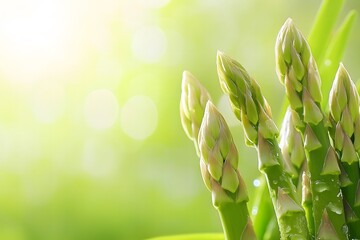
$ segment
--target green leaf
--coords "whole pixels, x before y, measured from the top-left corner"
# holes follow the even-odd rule
[[[193,234],[179,235],[169,236],[157,237],[149,239],[147,240],[224,240],[224,235],[219,233],[208,233],[204,234]]]
[[[308,40],[312,50],[313,55],[318,62],[323,62],[319,60],[321,60],[321,56],[324,52],[327,47],[327,43],[328,43],[335,24],[344,4],[344,0],[324,0],[317,14],[317,17],[313,25],[313,27],[309,35]]]

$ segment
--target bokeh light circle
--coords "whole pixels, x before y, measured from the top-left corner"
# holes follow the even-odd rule
[[[119,106],[116,98],[114,94],[110,90],[104,89],[99,89],[90,93],[87,97],[85,103],[84,109],[85,119],[88,125],[93,128],[101,130],[106,129],[112,127],[115,122],[119,112]]]
[[[262,182],[258,179],[254,179],[253,183],[254,187],[260,187],[261,183]]]
[[[157,108],[153,100],[146,96],[134,96],[127,101],[123,107],[121,114],[121,126],[124,132],[130,137],[137,140],[143,140],[150,136],[155,130],[157,126],[158,118],[158,113]]]

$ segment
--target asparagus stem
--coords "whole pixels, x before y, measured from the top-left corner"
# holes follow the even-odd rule
[[[243,67],[239,63],[218,51],[217,60],[217,66],[220,83],[224,92],[229,95],[234,112],[238,119],[242,122],[248,143],[256,147],[258,152],[259,166],[260,171],[265,174],[278,221],[281,237],[283,239],[308,239],[308,231],[305,217],[305,213],[296,194],[295,189],[290,177],[284,170],[283,159],[282,154],[277,142],[276,138],[278,134],[278,130],[271,116],[271,110],[262,94],[256,81],[252,79]]]
[[[360,239],[360,206],[355,203],[358,189],[358,183],[360,179],[359,158],[356,152],[360,152],[360,123],[359,100],[359,95],[354,84],[344,66],[340,63],[330,94],[329,109],[330,107],[330,119],[333,125],[334,130],[331,135],[335,147],[343,168],[350,181],[346,183],[342,183],[342,190],[344,198],[344,205],[346,221],[349,228],[350,238],[353,239]]]
[[[266,230],[264,235],[263,240],[271,240],[280,239],[280,234],[278,230],[278,225],[277,220],[275,215],[272,215],[270,221],[269,219],[269,223],[266,226]]]
[[[347,239],[347,234],[338,174],[336,158],[333,153],[334,151],[330,144],[326,123],[327,124],[320,106],[322,96],[320,88],[320,77],[318,73],[316,64],[306,40],[294,25],[291,19],[288,19],[279,32],[275,48],[277,73],[281,82],[285,85],[286,93],[292,109],[294,125],[301,133],[303,137],[308,166],[312,196],[315,237],[318,239]]]
[[[213,205],[219,212],[221,218],[226,239],[230,240],[247,239],[251,240],[256,238],[249,215],[247,207],[248,195],[243,181],[237,169],[238,165],[238,153],[229,129],[223,117],[212,103],[208,101],[202,123],[199,132],[198,141],[200,152],[200,162],[202,176],[207,187],[212,193]]]
[[[180,104],[180,112],[181,122],[184,130],[186,134],[194,143],[198,155],[199,157],[198,141],[197,143],[200,126],[203,118],[205,108],[207,101],[211,99],[210,95],[208,92],[194,76],[188,71],[184,71],[182,81],[182,90]]]
[[[250,219],[245,217],[248,213],[247,205],[241,202],[242,203],[237,203],[219,204],[218,209],[222,223],[223,228],[226,239],[231,240],[244,239],[242,240],[252,239],[256,239],[256,237]]]
[[[252,210],[253,223],[255,232],[259,239],[264,239],[264,236],[267,231],[271,231],[268,229],[272,229],[273,232],[277,232],[277,235],[279,235],[279,231],[276,218],[274,209],[272,206],[271,197],[270,199],[269,191],[267,188],[267,184],[265,178],[261,178],[259,187],[255,195],[256,197]],[[272,222],[272,218],[276,222],[270,226],[268,225]]]

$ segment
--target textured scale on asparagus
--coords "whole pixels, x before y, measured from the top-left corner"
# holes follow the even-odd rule
[[[237,169],[238,165],[238,153],[229,129],[223,117],[212,103],[208,100],[200,129],[198,138],[198,142],[200,151],[200,161],[202,177],[207,187],[212,193],[213,204],[219,211],[222,220],[226,238],[230,240],[241,239],[256,239],[247,207],[248,196],[244,182]]]
[[[327,127],[328,124],[321,109],[320,104],[322,98],[320,86],[321,85],[320,78],[314,58],[312,57],[310,49],[305,39],[294,25],[291,19],[288,19],[281,29],[278,35],[275,48],[277,73],[280,80],[285,87],[287,97],[293,112],[293,122],[295,127],[300,131],[303,136],[308,166],[313,205],[314,231],[315,238],[322,239],[347,239],[347,231],[340,188],[339,177],[339,172],[328,168],[337,168],[336,159],[334,160],[333,150],[330,144]]]
[[[277,142],[278,130],[271,116],[271,111],[256,81],[252,79],[243,67],[239,63],[219,51],[217,57],[217,66],[220,83],[224,92],[229,95],[234,112],[238,119],[242,122],[248,143],[256,147],[258,152],[259,166],[260,171],[265,174],[278,221],[280,233],[282,239],[308,239],[308,232],[305,214],[290,177],[284,170],[282,154]]]
[[[312,214],[313,214],[312,201],[312,196],[310,188],[310,182],[307,171],[307,165],[305,153],[304,148],[304,144],[300,132],[298,132],[293,124],[292,117],[293,112],[289,106],[283,119],[282,126],[280,132],[280,140],[279,145],[281,149],[282,153],[284,157],[284,162],[285,170],[292,176],[293,182],[297,187],[297,191],[299,196],[302,200],[302,205],[305,211],[306,217],[308,224],[309,232],[314,232],[314,224]]]
[[[180,104],[180,115],[183,128],[187,136],[194,142],[197,153],[199,156],[198,141],[198,135],[200,127],[203,117],[206,104],[208,100],[211,100],[210,94],[208,92],[194,76],[188,71],[184,71],[182,81],[182,90]]]
[[[357,191],[359,191],[357,184],[360,178],[359,158],[356,152],[360,153],[360,123],[359,100],[359,95],[354,84],[344,66],[341,63],[334,80],[329,99],[330,119],[332,123],[334,131],[331,131],[331,135],[342,166],[343,175],[347,177],[342,178],[342,190],[344,198],[344,203],[345,215],[350,234],[350,239],[360,239],[360,206],[356,202]]]
[[[304,151],[304,147],[301,135],[295,128],[293,124],[292,117],[292,113],[291,108],[288,108],[285,114],[280,132],[280,139],[279,146],[281,149],[284,159],[285,170],[292,176],[294,184],[297,186],[301,185],[301,180],[302,170],[306,162],[305,152]]]

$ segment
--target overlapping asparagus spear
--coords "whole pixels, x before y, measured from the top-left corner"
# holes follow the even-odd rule
[[[187,136],[193,141],[198,155],[200,154],[198,146],[198,135],[199,131],[202,121],[206,104],[208,100],[211,100],[210,94],[208,92],[195,77],[194,75],[187,71],[184,70],[182,80],[182,90],[180,104],[180,112],[181,122],[184,130]]]
[[[278,77],[285,87],[290,106],[286,114],[281,131],[280,145],[277,141],[278,132],[271,115],[271,111],[256,82],[239,63],[218,51],[217,66],[221,86],[224,92],[228,94],[236,117],[241,121],[245,131],[247,144],[255,146],[258,152],[259,168],[265,175],[276,214],[277,221],[282,239],[355,239],[360,239],[360,169],[359,164],[360,144],[360,117],[359,106],[360,98],[345,68],[341,65],[336,76],[330,95],[330,121],[321,109],[322,94],[320,87],[320,78],[315,61],[306,40],[289,18],[279,32],[276,44],[276,64]],[[226,239],[256,239],[246,204],[248,199],[244,183],[237,169],[238,154],[228,127],[224,119],[210,100],[210,96],[204,87],[189,72],[184,72],[180,110],[183,127],[188,136],[194,143],[199,156],[202,176],[206,187],[212,192],[213,204],[219,212],[222,221]],[[271,237],[263,226],[257,230],[261,239]],[[299,201],[302,197],[302,207]]]
[[[213,104],[209,101],[206,106],[204,117],[201,126],[198,140],[201,158],[200,162],[202,175],[207,188],[212,192],[213,204],[219,211],[222,221],[225,234],[228,240],[237,239],[256,239],[255,235],[249,215],[247,207],[248,197],[244,182],[237,169],[238,163],[238,154],[229,129],[224,119]]]
[[[336,150],[341,163],[342,176],[341,187],[344,198],[344,206],[346,221],[349,228],[350,238],[353,239],[360,239],[360,179],[359,158],[356,152],[360,153],[360,124],[359,101],[359,95],[354,84],[344,66],[340,63],[330,94],[329,102],[330,118],[333,126],[333,130],[331,135]]]
[[[286,171],[290,174],[293,179],[293,182],[298,189],[301,185],[301,180],[302,172],[304,169],[306,164],[306,160],[302,138],[300,133],[296,130],[292,120],[292,112],[290,107],[286,112],[285,116],[282,123],[282,127],[280,133],[280,140],[279,145],[283,154],[285,162],[284,163]]]
[[[279,32],[275,48],[277,73],[281,82],[285,85],[286,93],[292,109],[293,119],[294,126],[300,131],[303,136],[305,149],[307,156],[313,207],[314,233],[316,239],[347,239],[347,231],[344,214],[339,179],[340,172],[335,151],[330,144],[325,118],[320,106],[322,96],[320,88],[320,77],[318,73],[316,64],[306,40],[294,25],[291,19],[288,19]]]
[[[289,106],[286,112],[282,123],[282,127],[280,133],[280,141],[279,145],[283,154],[284,158],[285,171],[286,171],[291,175],[293,182],[297,188],[298,195],[302,200],[302,205],[305,211],[308,224],[309,232],[313,233],[314,231],[313,211],[312,196],[310,188],[309,175],[307,169],[307,165],[305,153],[304,148],[304,144],[300,133],[296,130],[292,120],[293,116],[293,112]]]
[[[284,170],[282,154],[277,142],[278,130],[271,116],[271,110],[262,94],[256,81],[252,79],[243,67],[239,63],[222,53],[218,51],[217,60],[217,66],[220,83],[224,92],[229,95],[234,112],[237,118],[242,122],[248,144],[255,146],[258,152],[259,166],[260,171],[265,174],[278,221],[281,237],[283,239],[309,239],[307,224],[305,217],[305,213],[301,205],[290,177]]]
[[[226,240],[252,240],[256,239],[252,224],[247,207],[248,196],[244,182],[237,169],[238,163],[238,153],[229,129],[224,119],[214,105],[210,101],[210,95],[195,77],[188,72],[184,72],[183,78],[182,91],[180,110],[183,127],[189,138],[194,141],[200,157],[200,161],[201,173],[205,184],[212,194],[213,205],[219,212],[225,235]],[[204,105],[204,100],[207,100],[206,105]]]

